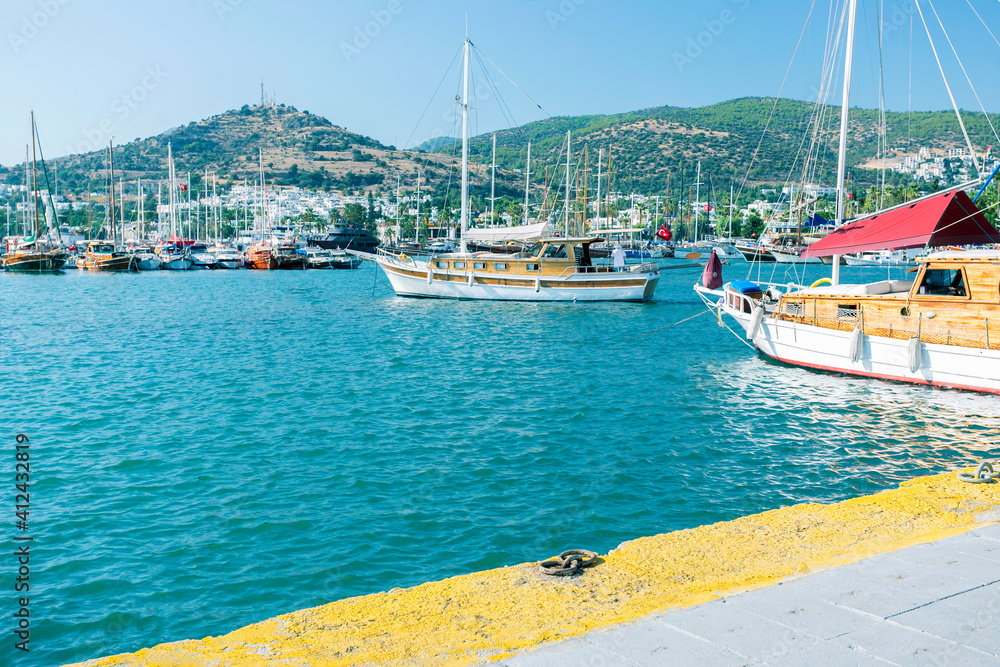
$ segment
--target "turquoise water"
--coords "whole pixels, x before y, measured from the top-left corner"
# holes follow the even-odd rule
[[[3,420],[0,477],[7,486],[8,540],[14,535],[14,434],[31,436],[31,654],[15,653],[7,626],[0,663],[52,665],[131,650],[163,642],[218,634],[289,611],[481,569],[542,559],[569,547],[608,551],[626,539],[725,520],[802,501],[830,502],[889,488],[908,478],[972,463],[991,453],[1000,410],[994,397],[820,374],[766,363],[706,314],[671,328],[663,328],[705,310],[691,288],[700,271],[666,271],[652,303],[579,305],[432,301],[396,298],[370,267],[348,272],[211,272],[42,276],[0,275],[0,407]],[[0,570],[5,609],[15,611],[12,558]],[[844,278],[882,279],[886,271],[844,268]],[[726,279],[746,276],[743,263],[723,268]],[[827,267],[810,267],[808,281],[826,274]]]

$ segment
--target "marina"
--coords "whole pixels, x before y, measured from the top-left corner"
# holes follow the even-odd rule
[[[0,665],[90,667],[321,665],[1000,665],[1000,466],[994,446],[1000,430],[1000,123],[994,75],[1000,5],[973,0],[959,6],[855,0],[810,5],[659,3],[471,3],[466,9],[310,1],[286,7],[224,0],[164,10],[146,2],[84,11],[62,0],[7,12],[9,103],[0,108],[0,407],[6,440],[10,610]]]
[[[5,393],[0,406],[15,424],[34,424],[32,442],[43,442],[50,504],[45,523],[52,577],[41,591],[54,601],[34,635],[45,645],[46,664],[75,662],[175,640],[214,635],[290,611],[479,570],[546,558],[569,546],[606,552],[625,540],[724,521],[794,503],[838,501],[894,487],[902,481],[967,465],[989,452],[982,434],[992,432],[1000,414],[991,396],[790,369],[747,354],[746,346],[719,326],[690,288],[701,268],[663,272],[655,296],[644,304],[518,303],[401,299],[370,269],[342,272],[192,271],[180,282],[169,272],[130,274],[69,272],[64,276],[0,275],[0,299],[10,314],[2,331]],[[845,279],[871,282],[885,277],[885,269],[843,267]],[[427,380],[453,373],[455,363],[462,367],[462,385]],[[252,311],[217,306],[240,302],[252,292]],[[810,268],[801,283],[819,279],[825,267]],[[32,392],[47,396],[39,405],[19,400]],[[10,306],[26,299],[40,305],[31,311]],[[12,373],[29,356],[32,374]],[[537,341],[544,341],[544,372],[540,372]],[[83,548],[94,560],[76,559]]]

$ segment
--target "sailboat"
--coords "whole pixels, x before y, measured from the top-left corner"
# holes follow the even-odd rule
[[[6,271],[21,273],[55,273],[61,271],[66,263],[68,255],[61,243],[58,227],[55,223],[55,205],[47,188],[48,200],[43,203],[44,213],[40,210],[35,156],[37,132],[33,111],[31,117],[32,145],[31,178],[31,193],[32,229],[30,235],[7,243],[4,254],[0,259],[0,263]],[[43,237],[41,214],[45,216],[47,236]]]
[[[193,263],[186,245],[178,235],[179,225],[177,218],[177,183],[175,166],[172,154],[172,145],[168,141],[168,205],[170,228],[170,243],[161,247],[159,255],[161,262],[160,269],[165,270],[191,270]]]
[[[529,249],[513,254],[468,251],[469,191],[469,71],[471,42],[467,37],[463,46],[462,140],[461,247],[459,252],[413,256],[380,248],[376,254],[353,251],[349,253],[378,263],[398,296],[462,299],[546,301],[645,301],[652,297],[660,277],[658,265],[651,263],[636,264],[620,271],[614,267],[594,264],[591,245],[605,241],[600,237],[540,237]],[[570,147],[567,141],[566,228],[568,234],[570,199]]]
[[[805,256],[832,257],[832,275],[807,287],[779,286],[736,279],[721,286],[696,284],[695,289],[711,310],[729,316],[741,326],[747,338],[762,355],[793,366],[887,380],[1000,394],[1000,303],[997,298],[997,286],[1000,282],[1000,250],[933,251],[919,257],[915,278],[848,285],[839,283],[840,256],[852,252],[1000,243],[1000,235],[964,190],[981,181],[980,195],[1000,168],[999,163],[988,178],[970,182],[857,219],[843,226],[845,192],[844,183],[851,65],[857,0],[850,0],[837,184],[837,230],[805,249]]]
[[[107,231],[111,236],[111,240],[93,240],[89,242],[82,263],[78,263],[78,267],[90,271],[123,272],[133,272],[138,271],[138,259],[135,253],[124,250],[118,241],[118,231],[115,216],[114,187],[113,146],[109,144],[109,197],[107,209]]]

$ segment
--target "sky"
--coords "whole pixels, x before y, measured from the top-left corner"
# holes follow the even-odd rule
[[[479,55],[473,57],[474,134],[555,116],[616,113],[663,105],[694,107],[751,95],[816,99],[831,13],[838,23],[843,0],[705,0],[698,2],[667,0],[176,0],[3,0],[0,66],[5,86],[0,111],[0,165],[21,163],[30,138],[29,113],[34,110],[46,159],[155,135],[174,127],[260,101],[261,80],[276,101],[323,116],[350,130],[402,148],[456,130],[454,95],[459,91],[460,49],[467,32]],[[877,107],[880,54],[888,109],[900,111],[952,108],[914,0],[859,0],[851,105]],[[986,110],[1000,113],[1000,87],[990,86],[1000,48],[1000,3],[995,0],[934,0],[918,0],[959,107],[976,111],[981,108],[944,35],[949,36]],[[843,55],[838,55],[831,103],[839,104]],[[881,54],[878,45],[879,14],[883,25]]]

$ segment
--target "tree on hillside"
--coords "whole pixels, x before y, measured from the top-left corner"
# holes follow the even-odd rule
[[[354,203],[348,203],[344,209],[344,219],[348,226],[355,227],[364,227],[366,222],[366,214],[365,207],[360,204]]]

